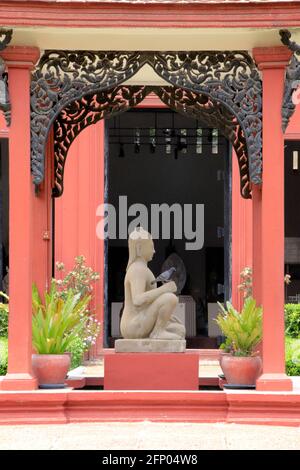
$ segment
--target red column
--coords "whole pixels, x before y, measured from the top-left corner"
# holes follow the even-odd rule
[[[1,390],[29,390],[37,388],[37,381],[32,375],[31,361],[32,347],[32,301],[31,297],[32,281],[32,210],[34,191],[30,171],[30,72],[39,56],[38,48],[12,47],[1,53],[8,65],[10,98],[12,107],[12,121],[9,134],[9,182],[10,186],[9,205],[9,253],[10,257],[9,288],[10,295],[9,310],[9,336],[8,340],[9,348],[8,372],[1,382]]]
[[[275,47],[273,48],[260,48],[254,49],[254,56],[262,73],[263,85],[263,178],[261,198],[261,234],[255,238],[255,243],[261,243],[261,297],[263,309],[263,373],[257,382],[257,390],[280,391],[287,391],[292,389],[292,383],[285,373],[284,315],[284,140],[281,125],[281,111],[285,70],[291,53],[284,47]],[[257,217],[259,218],[260,203],[258,194],[254,192],[254,208],[258,209]]]
[[[101,332],[96,345],[96,354],[99,355],[102,353],[104,341],[104,315],[105,301],[104,297],[105,273],[104,240],[99,240],[97,238],[94,255],[95,257],[95,266],[100,275],[100,279],[95,290],[95,305],[97,317],[101,324]],[[95,163],[96,183],[96,190],[94,196],[96,209],[100,203],[104,203],[105,199],[105,124],[102,120],[99,124],[99,156]],[[96,224],[98,223],[98,219],[96,219]]]
[[[240,273],[246,267],[252,267],[252,223],[251,200],[248,200],[241,197],[240,190],[240,176],[237,158],[234,150],[232,153],[232,303],[236,309],[241,309],[243,302],[243,295],[241,291],[239,291],[238,286],[241,282]]]
[[[48,290],[51,282],[52,266],[52,202],[51,195],[52,191],[51,176],[51,171],[53,167],[53,153],[54,147],[53,137],[51,132],[48,140],[45,159],[45,175],[43,183],[40,185],[38,195],[33,198],[33,231],[34,249],[32,255],[32,276],[33,282],[37,285],[39,292],[43,295],[46,290]]]
[[[252,211],[253,229],[252,233],[253,253],[252,269],[253,277],[253,297],[255,298],[258,305],[262,305],[262,299],[261,286],[262,282],[261,278],[262,274],[261,268],[262,270],[261,262],[262,258],[261,243],[261,200],[262,202],[261,186],[253,185],[252,188]]]

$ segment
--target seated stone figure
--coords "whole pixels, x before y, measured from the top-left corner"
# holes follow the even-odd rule
[[[150,234],[141,228],[137,228],[130,234],[128,243],[129,249],[129,259],[124,283],[125,299],[123,314],[121,320],[120,328],[123,338],[128,339],[140,339],[147,338],[163,340],[181,340],[185,338],[185,327],[173,314],[179,300],[175,294],[177,290],[176,284],[172,281],[166,283],[158,288],[154,276],[146,264],[152,259],[155,252],[152,238]]]

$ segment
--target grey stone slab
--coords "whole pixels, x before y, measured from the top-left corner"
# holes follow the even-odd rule
[[[186,340],[172,340],[152,339],[146,338],[148,339],[120,339],[115,341],[115,353],[130,352],[164,352],[168,353],[185,352],[186,348]]]

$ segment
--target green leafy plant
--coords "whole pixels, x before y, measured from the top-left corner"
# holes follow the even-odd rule
[[[226,303],[226,309],[219,303],[220,312],[215,320],[221,330],[225,334],[227,344],[231,344],[232,354],[236,356],[249,356],[253,355],[255,346],[259,343],[262,337],[262,308],[256,306],[256,300],[249,296],[245,301],[241,312],[236,311],[230,302]]]
[[[78,337],[74,339],[74,340],[69,346],[68,351],[71,355],[71,362],[70,369],[74,369],[80,366],[82,362],[84,353],[86,349],[83,340],[79,337]]]
[[[287,360],[285,366],[286,364],[286,374],[289,376],[300,376],[300,364],[295,363],[293,360]]]
[[[300,375],[300,338],[297,339],[287,336],[285,340],[286,352],[286,371],[287,375],[292,376],[296,376]]]
[[[0,292],[0,297],[3,297],[6,301],[6,303],[4,303],[0,302],[0,337],[7,337],[8,331],[8,321],[9,307],[9,303],[8,305],[9,298],[4,292]]]
[[[231,342],[227,337],[224,342],[221,343],[219,348],[223,351],[227,353],[231,352],[232,350],[232,346]]]
[[[80,293],[74,294],[73,289],[69,289],[65,299],[58,296],[56,284],[52,281],[50,292],[45,293],[45,303],[40,297],[36,285],[33,285],[32,294],[33,315],[32,322],[33,345],[38,354],[61,354],[67,351],[69,347],[76,338],[83,334],[87,324],[88,320],[86,312],[88,304],[90,300],[90,296],[86,295],[80,299]]]
[[[285,304],[284,310],[285,312],[285,328],[286,335],[291,336],[289,337],[295,338],[300,337],[300,304]]]
[[[7,338],[0,338],[0,376],[4,375],[7,373],[8,357],[8,343]]]

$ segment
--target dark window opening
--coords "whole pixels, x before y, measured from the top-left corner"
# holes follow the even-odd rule
[[[8,280],[9,258],[9,191],[8,148],[8,139],[2,137],[0,140],[0,290],[8,293]]]
[[[231,272],[230,268],[231,234],[231,170],[228,141],[215,129],[208,128],[197,120],[187,118],[167,109],[141,109],[129,111],[106,122],[106,201],[116,207],[116,234],[119,230],[119,196],[125,196],[128,209],[132,204],[143,203],[151,215],[151,204],[178,204],[204,205],[204,246],[198,250],[186,250],[186,239],[175,239],[172,229],[169,239],[162,239],[162,233],[154,242],[156,252],[149,266],[156,276],[161,272],[163,264],[170,254],[175,253],[182,259],[186,272],[186,281],[179,298],[179,304],[184,304],[187,332],[187,348],[216,348],[221,338],[213,319],[216,315],[217,303],[230,298]],[[106,346],[113,347],[115,339],[119,337],[119,316],[124,298],[124,280],[128,258],[127,239],[109,239],[106,243],[106,310],[105,314],[106,332]],[[151,216],[148,216],[148,231],[151,232]],[[136,217],[128,217],[128,224]]]
[[[290,274],[290,283],[285,285],[285,303],[300,303],[300,222],[298,209],[300,206],[300,141],[285,141],[285,274]]]

